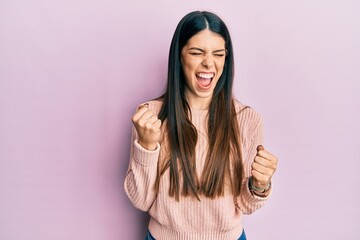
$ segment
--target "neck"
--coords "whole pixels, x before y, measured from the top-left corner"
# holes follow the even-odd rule
[[[201,110],[208,110],[210,105],[211,99],[212,98],[198,98],[200,97],[194,98],[192,97],[187,94],[186,95],[186,99],[188,103],[192,109]]]

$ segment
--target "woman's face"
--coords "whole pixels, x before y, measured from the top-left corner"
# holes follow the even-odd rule
[[[196,109],[204,109],[208,108],[210,102],[213,94],[214,89],[223,71],[226,55],[225,42],[221,35],[218,34],[206,29],[201,31],[189,39],[187,43],[183,48],[181,54],[181,61],[183,72],[185,76],[186,84],[185,94],[190,106]]]

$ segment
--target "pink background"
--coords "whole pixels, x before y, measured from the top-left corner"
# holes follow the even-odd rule
[[[150,1],[78,0],[72,1],[0,0],[0,240],[76,240],[80,239],[95,240],[144,239],[148,216],[133,207],[122,190],[129,154],[131,116],[137,104],[159,95],[164,88],[168,48],[176,25],[183,15],[194,9],[211,10],[219,14],[226,22],[232,34],[236,59],[236,94],[241,101],[252,106],[263,115],[265,124],[265,147],[280,157],[279,168],[273,180],[274,192],[266,206],[254,214],[243,218],[249,240],[278,239],[285,240],[360,239],[359,223],[360,219],[360,96],[360,2],[355,0],[249,1],[176,1],[158,0]]]

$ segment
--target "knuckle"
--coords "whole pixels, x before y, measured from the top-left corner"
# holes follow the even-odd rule
[[[137,120],[137,119],[136,115],[133,115],[131,119],[133,123],[134,121],[134,124]]]
[[[152,129],[152,124],[150,122],[146,122],[144,125],[146,129]]]
[[[139,119],[137,122],[139,126],[144,126],[144,122],[146,122],[142,119]]]

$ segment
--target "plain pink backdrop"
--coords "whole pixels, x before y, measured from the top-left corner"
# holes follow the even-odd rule
[[[273,180],[274,192],[266,206],[254,214],[243,219],[249,240],[360,239],[360,186],[360,96],[360,2],[355,0],[249,1],[171,1],[159,0],[149,1],[79,0],[69,1],[19,0],[0,0],[0,240],[76,240],[80,239],[95,240],[143,239],[147,226],[148,216],[133,207],[125,195],[123,185],[129,155],[131,116],[137,104],[158,96],[164,89],[168,51],[172,35],[180,18],[190,11],[197,9],[214,11],[224,19],[231,32],[235,51],[236,73],[235,93],[238,98],[262,114],[265,122],[265,146],[280,158],[279,167]]]

